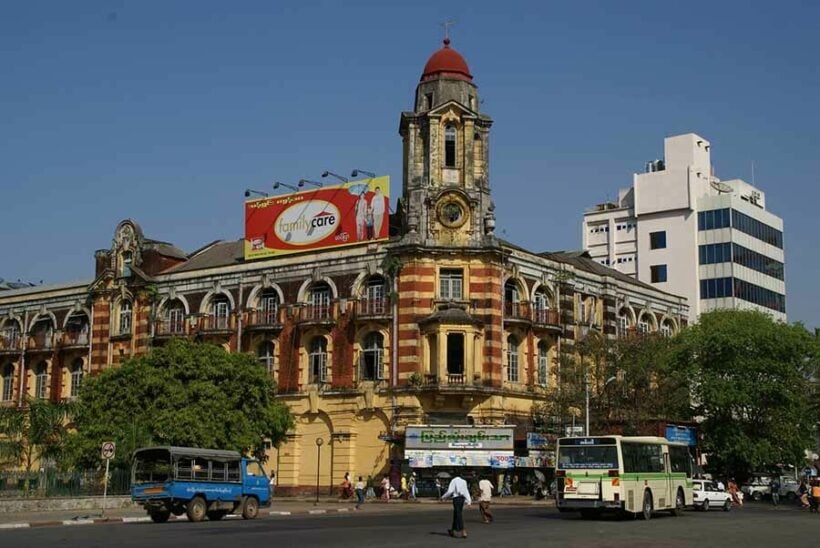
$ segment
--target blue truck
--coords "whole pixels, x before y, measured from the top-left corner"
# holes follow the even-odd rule
[[[260,506],[267,506],[270,502],[269,480],[260,463],[256,460],[243,457],[235,451],[168,446],[142,448],[134,452],[131,479],[131,499],[144,507],[153,521],[157,523],[165,523],[172,514],[179,516],[185,513],[190,521],[197,522],[205,519],[218,520],[230,513],[240,512],[244,519],[252,519],[258,516]]]

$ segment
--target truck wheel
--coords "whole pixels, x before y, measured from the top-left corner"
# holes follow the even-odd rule
[[[705,499],[703,502],[701,509],[705,512],[708,512],[710,504],[708,499]]]
[[[149,512],[149,516],[154,523],[163,523],[167,522],[170,516],[171,512],[163,508],[158,510],[154,510]]]
[[[752,499],[757,502],[761,501],[763,497],[762,493],[759,491],[754,491],[752,494]]]
[[[653,508],[653,503],[652,496],[651,492],[647,490],[644,494],[641,516],[643,520],[650,520],[652,516]]]
[[[731,509],[732,505],[732,503],[730,499],[727,499],[724,504],[723,506],[723,510],[728,513]]]
[[[682,516],[684,511],[685,505],[685,498],[682,489],[678,489],[675,500],[675,507],[671,510],[671,514],[676,517]]]
[[[201,496],[196,496],[187,504],[187,516],[190,522],[200,522],[206,517],[207,507],[205,500]]]
[[[795,492],[791,491],[790,491],[786,493],[786,499],[789,501],[793,501],[795,500],[797,496]]]
[[[258,500],[254,497],[248,497],[245,501],[243,506],[242,517],[247,520],[256,518],[259,512],[259,504]]]

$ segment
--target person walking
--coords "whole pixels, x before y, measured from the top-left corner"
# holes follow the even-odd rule
[[[366,492],[366,498],[376,498],[373,479],[371,475],[369,475],[366,484],[367,491]]]
[[[400,495],[399,493],[400,498],[404,498],[407,499],[409,495],[408,494],[408,483],[407,476],[402,475],[401,477],[400,484]]]
[[[416,500],[416,475],[414,471],[410,476],[408,483],[408,487],[409,491],[408,500],[413,499],[411,500]]]
[[[390,480],[386,474],[381,481],[382,498],[385,502],[389,502],[390,492]]]
[[[452,525],[448,532],[451,537],[467,538],[467,534],[463,520],[463,509],[465,504],[469,506],[472,502],[467,483],[467,482],[457,474],[450,482],[448,489],[441,498],[443,500],[450,498],[453,504],[453,514]]]
[[[770,489],[772,500],[774,506],[779,506],[779,496],[781,487],[778,479],[774,478],[770,483]]]
[[[437,492],[437,498],[440,499],[442,498],[442,485],[440,480],[437,476],[435,479],[435,488]]]
[[[272,470],[270,475],[269,486],[269,491],[271,499],[274,495],[275,487],[275,479],[276,475],[274,471]]]
[[[362,476],[359,476],[356,484],[355,485],[355,492],[357,500],[356,509],[358,510],[363,503],[364,505],[365,499],[365,484],[363,480]]]
[[[480,493],[479,498],[479,509],[483,522],[488,524],[494,521],[494,517],[490,510],[490,504],[492,496],[493,484],[487,479],[481,479],[478,484]]]

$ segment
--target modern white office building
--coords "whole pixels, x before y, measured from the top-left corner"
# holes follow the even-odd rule
[[[664,143],[664,159],[647,162],[644,173],[634,174],[632,187],[619,190],[618,201],[599,204],[583,215],[583,246],[596,261],[664,290],[687,297],[691,321],[695,321],[700,313],[720,308],[751,308],[767,312],[777,319],[786,320],[783,233],[783,220],[767,210],[765,193],[740,179],[722,181],[715,177],[711,161],[711,145],[706,139],[692,133],[665,138]]]

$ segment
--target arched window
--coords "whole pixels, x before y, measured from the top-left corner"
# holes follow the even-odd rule
[[[132,327],[132,306],[131,302],[127,300],[123,300],[120,305],[119,312],[118,334],[123,335],[130,334]]]
[[[504,284],[504,290],[505,317],[519,317],[519,304],[520,298],[518,288],[514,281],[509,280]]]
[[[456,168],[456,130],[454,126],[448,124],[445,128],[444,132],[445,150],[445,167],[452,168]]]
[[[121,266],[121,271],[120,273],[121,277],[130,277],[132,274],[132,264],[133,260],[131,252],[126,251],[122,253],[121,258],[122,263]]]
[[[279,296],[275,289],[266,289],[261,294],[259,300],[259,306],[258,310],[259,316],[259,323],[263,325],[273,325],[278,323],[278,318]]]
[[[64,339],[69,344],[88,344],[89,326],[89,320],[85,313],[73,313],[66,322],[65,334]]]
[[[79,391],[82,384],[83,376],[83,360],[78,358],[73,362],[70,373],[70,391],[69,395],[71,398],[75,398],[79,396]]]
[[[327,382],[327,342],[324,337],[318,336],[310,340],[308,359],[309,365],[310,382],[315,384]]]
[[[380,276],[373,276],[367,280],[364,290],[362,305],[362,313],[366,315],[381,315],[385,313],[387,309],[385,280]]]
[[[546,387],[549,383],[549,347],[545,341],[540,341],[538,347],[538,378],[541,385]]]
[[[173,300],[166,305],[165,322],[165,329],[168,334],[182,334],[185,330],[185,309],[183,303],[178,300]]]
[[[639,333],[644,334],[648,334],[650,331],[650,325],[649,320],[646,314],[642,314],[639,319],[637,328]]]
[[[509,335],[507,339],[507,380],[510,382],[519,382],[519,361],[518,350],[519,343],[517,338],[513,335]]]
[[[257,356],[259,361],[265,368],[268,374],[271,375],[274,373],[274,353],[275,349],[273,341],[264,341],[257,347]]]
[[[12,401],[14,390],[14,366],[9,363],[3,367],[2,374],[2,391],[1,395],[4,402]]]
[[[538,324],[549,324],[549,296],[546,291],[542,289],[538,289],[535,293],[533,302],[534,306],[535,322]]]
[[[48,395],[48,367],[45,361],[39,363],[35,370],[35,397],[41,399],[46,399]]]
[[[384,340],[383,335],[377,332],[371,332],[364,339],[360,363],[360,380],[381,380],[383,376]]]
[[[666,319],[660,324],[660,331],[662,336],[667,337],[671,337],[674,332],[674,325],[670,320]]]
[[[630,318],[628,308],[623,307],[619,310],[617,319],[618,321],[618,328],[620,336],[627,336],[630,325]]]
[[[324,282],[318,282],[311,287],[309,298],[309,319],[326,319],[330,317],[330,304],[332,292],[330,286]]]
[[[213,329],[229,329],[230,302],[227,296],[223,295],[216,295],[212,300],[210,306],[210,313]]]
[[[15,320],[9,320],[3,327],[2,332],[0,332],[0,349],[5,350],[17,350],[20,342],[20,334],[21,332],[19,323]]]

